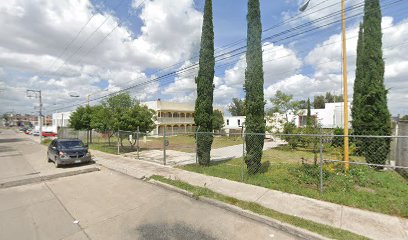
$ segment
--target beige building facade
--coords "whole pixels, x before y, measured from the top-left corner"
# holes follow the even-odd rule
[[[194,121],[194,103],[182,103],[161,101],[160,99],[158,100],[141,103],[156,112],[156,120],[155,118],[156,129],[152,131],[152,135],[163,135],[164,131],[167,135],[175,135],[181,133],[185,133],[194,132],[196,128]]]

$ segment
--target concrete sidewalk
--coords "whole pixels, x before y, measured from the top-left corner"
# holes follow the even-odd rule
[[[215,177],[208,176],[162,165],[109,154],[93,150],[92,153],[96,162],[106,167],[141,179],[147,177],[154,175],[160,175],[168,178],[180,180],[196,186],[205,187],[215,192],[235,198],[240,200],[254,202],[271,209],[287,214],[299,217],[323,224],[350,231],[367,237],[373,239],[408,239],[408,219],[401,218],[354,208],[286,193],[265,188]]]
[[[235,145],[213,149],[211,151],[211,161],[222,161],[243,157],[243,144]],[[196,153],[190,153],[173,150],[166,150],[166,164],[172,166],[177,166],[191,164],[196,163]],[[131,158],[163,164],[163,150],[154,149],[156,150],[148,150],[142,151],[138,154],[137,152],[133,152],[122,154],[125,156]],[[263,151],[274,148],[286,143],[279,139],[275,139],[270,141],[265,141]]]

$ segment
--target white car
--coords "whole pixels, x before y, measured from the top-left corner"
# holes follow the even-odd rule
[[[39,136],[40,134],[40,132],[38,130],[34,130],[30,133],[34,136]]]

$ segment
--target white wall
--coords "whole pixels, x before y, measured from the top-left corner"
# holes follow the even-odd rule
[[[224,116],[224,129],[238,129],[242,127],[242,125],[245,121],[245,116],[230,116],[228,117]]]
[[[69,123],[70,115],[71,117],[72,112],[59,112],[61,113],[56,113],[52,114],[52,126],[53,132],[57,132],[58,127],[68,127]]]
[[[344,106],[342,102],[335,103],[326,103],[324,109],[311,109],[311,115],[317,117],[318,121],[322,126],[324,128],[334,128],[339,127],[343,128],[344,124],[343,107]],[[289,114],[289,119],[299,127],[300,127],[299,116],[297,115]],[[349,126],[351,126],[350,121],[351,123],[351,105],[349,104],[348,108],[348,112]],[[308,110],[304,109],[299,111],[300,115],[306,116]]]

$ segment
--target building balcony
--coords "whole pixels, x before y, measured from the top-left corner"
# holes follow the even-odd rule
[[[157,123],[160,124],[194,124],[194,118],[190,117],[158,117],[157,119]]]

